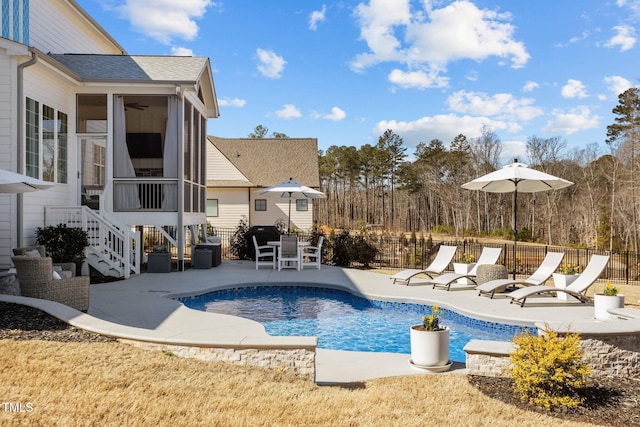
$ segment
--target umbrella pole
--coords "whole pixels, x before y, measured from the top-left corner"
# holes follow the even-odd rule
[[[291,224],[291,194],[290,194],[289,198],[289,202],[288,211],[289,209],[288,216],[288,234],[291,234],[290,226]]]
[[[513,203],[513,218],[514,234],[513,257],[513,280],[517,279],[516,278],[516,269],[517,265],[516,256],[517,234],[518,233],[517,224],[517,187],[514,192]]]

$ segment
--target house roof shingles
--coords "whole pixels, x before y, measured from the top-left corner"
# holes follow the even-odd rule
[[[51,54],[48,56],[61,64],[83,80],[94,81],[138,81],[193,82],[198,80],[206,66],[208,59],[204,57],[154,56],[83,54]]]
[[[317,138],[280,138],[276,139],[268,138],[253,139],[249,138],[221,138],[209,135],[208,140],[243,174],[247,177],[253,186],[262,187],[271,186],[291,178],[304,185],[314,188],[320,188],[319,176]],[[209,184],[224,184],[216,181]],[[245,182],[243,186],[248,186]]]

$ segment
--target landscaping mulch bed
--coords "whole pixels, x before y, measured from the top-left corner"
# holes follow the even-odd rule
[[[521,401],[514,392],[511,379],[476,376],[469,376],[469,382],[487,396],[515,406],[536,412],[545,413],[564,419],[614,427],[623,427],[640,426],[640,379],[613,377],[590,378],[588,387],[584,391],[585,403],[578,408],[568,409],[559,408],[549,412]],[[76,328],[39,310],[24,305],[0,302],[0,339],[27,340],[43,340],[65,342],[115,342],[114,338],[103,336]]]
[[[506,403],[535,412],[544,413],[566,420],[570,420],[614,427],[621,427],[640,426],[640,379],[613,377],[599,377],[589,379],[587,388],[582,393],[586,401],[578,408],[559,408],[548,411],[521,401],[514,391],[511,379],[476,376],[469,376],[469,382],[486,395]]]

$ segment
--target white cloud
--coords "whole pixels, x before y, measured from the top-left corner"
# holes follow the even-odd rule
[[[258,48],[256,52],[257,52],[259,64],[258,63],[257,69],[265,76],[273,79],[280,78],[284,69],[284,66],[287,62],[280,56],[271,50],[267,50]]]
[[[126,0],[124,4],[118,7],[119,12],[129,21],[135,30],[168,45],[174,37],[186,40],[192,40],[196,38],[199,30],[196,20],[203,17],[208,7],[216,5],[212,0],[183,0],[179,2],[168,0]]]
[[[191,49],[182,47],[175,46],[171,48],[171,54],[174,56],[193,56],[193,52]]]
[[[531,92],[535,89],[539,88],[540,86],[537,82],[531,81],[527,81],[523,87],[523,92]]]
[[[606,76],[603,80],[607,87],[610,92],[617,98],[619,94],[623,93],[629,88],[633,87],[632,83],[627,79],[620,76]]]
[[[623,52],[632,48],[633,48],[637,40],[634,28],[628,25],[621,25],[613,27],[613,29],[617,34],[612,37],[605,45],[605,47],[616,48],[614,47],[619,47],[621,52]]]
[[[480,9],[468,0],[459,0],[439,9],[432,7],[437,2],[423,1],[424,10],[412,10],[409,0],[372,0],[357,5],[355,12],[360,28],[361,39],[367,43],[369,51],[356,56],[351,63],[352,70],[359,71],[382,62],[397,62],[407,64],[410,68],[426,70],[427,76],[446,72],[446,67],[449,62],[465,59],[471,59],[479,62],[493,56],[510,60],[512,68],[523,67],[530,58],[523,43],[513,39],[515,28],[508,22],[512,17],[506,13],[500,13],[486,9]]]
[[[617,0],[616,3],[619,7],[628,8],[632,19],[636,20],[640,19],[640,0]]]
[[[546,126],[542,130],[543,133],[548,134],[560,134],[569,135],[582,130],[597,128],[599,124],[601,117],[592,114],[589,108],[585,106],[580,106],[567,112],[557,109],[552,112],[553,118],[547,122]]]
[[[317,26],[319,22],[323,22],[325,19],[326,7],[327,6],[323,4],[322,9],[319,11],[314,11],[310,14],[309,19],[309,28],[314,31],[317,30]]]
[[[374,135],[380,135],[387,129],[391,129],[396,133],[402,137],[407,144],[414,146],[419,142],[427,142],[436,138],[442,140],[447,146],[460,132],[469,138],[475,138],[480,136],[482,127],[485,125],[495,131],[503,130],[510,133],[519,132],[523,129],[519,125],[515,123],[492,119],[484,116],[471,116],[467,115],[461,116],[454,114],[428,116],[412,121],[383,120],[378,122],[373,129]]]
[[[332,107],[331,112],[331,113],[323,115],[321,117],[328,120],[335,121],[335,122],[343,120],[346,116],[346,112],[338,107]]]
[[[501,119],[522,120],[530,120],[543,114],[542,109],[533,106],[534,100],[530,98],[522,98],[518,99],[511,94],[505,93],[501,93],[490,96],[485,93],[477,92],[458,91],[450,95],[447,101],[451,110],[460,113],[476,115],[494,116]]]
[[[235,107],[240,108],[245,106],[246,104],[246,100],[241,99],[237,98],[228,98],[224,97],[226,98],[219,98],[218,101],[219,105],[222,106]]]
[[[276,117],[284,119],[288,119],[297,118],[301,117],[301,112],[292,104],[285,104],[281,110],[278,110],[274,113]]]
[[[424,71],[419,71],[407,72],[397,69],[391,71],[388,77],[390,82],[406,89],[409,88],[417,88],[419,89],[447,87],[449,82],[448,78],[440,76],[436,73],[428,73]]]
[[[561,95],[565,98],[584,98],[588,97],[586,92],[586,88],[582,82],[578,80],[573,79],[569,79],[566,84],[562,87],[561,91]]]

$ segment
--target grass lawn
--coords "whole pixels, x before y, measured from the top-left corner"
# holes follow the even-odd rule
[[[464,426],[570,426],[585,425],[519,409],[483,395],[468,383],[465,375],[449,373],[380,379],[346,386],[318,386],[307,380],[280,372],[219,362],[210,362],[180,358],[157,351],[150,351],[119,343],[64,343],[33,340],[27,341],[0,340],[0,392],[3,402],[19,403],[32,410],[23,412],[0,411],[0,425],[79,425],[120,426],[124,425],[159,426],[167,425],[278,426],[391,426],[457,425]]]

